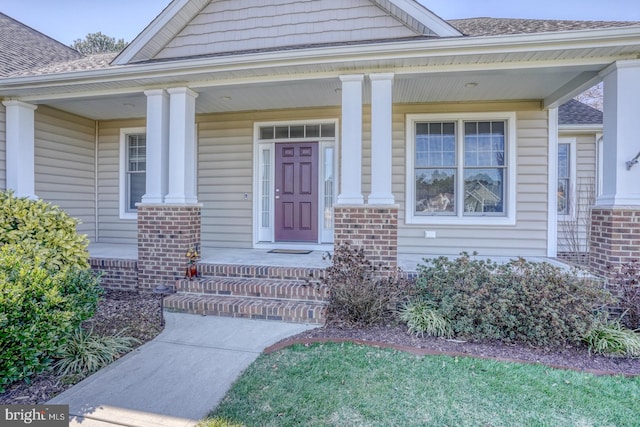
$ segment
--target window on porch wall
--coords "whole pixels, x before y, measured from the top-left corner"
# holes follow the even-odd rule
[[[566,143],[560,143],[558,146],[558,170],[557,213],[561,215],[569,215],[571,207],[570,189],[571,187],[571,155],[570,144]]]
[[[450,114],[407,115],[407,183],[407,222],[417,224],[446,223],[491,224],[515,224],[515,113],[470,113],[456,117]]]
[[[137,212],[136,203],[140,203],[146,190],[146,134],[128,134],[126,137],[126,212]]]

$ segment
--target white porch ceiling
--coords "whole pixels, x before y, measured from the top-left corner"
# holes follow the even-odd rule
[[[582,67],[482,71],[400,74],[395,77],[393,91],[393,103],[422,103],[521,100],[541,100],[549,96],[582,73],[599,71],[599,66],[580,66]],[[337,76],[329,78],[248,84],[236,84],[194,87],[199,94],[196,103],[197,114],[294,108],[341,106],[340,80]],[[79,99],[50,100],[43,103],[58,109],[96,120],[138,118],[146,116],[146,99],[143,92],[120,95],[96,95]],[[364,103],[370,104],[370,91],[368,82],[365,78]]]

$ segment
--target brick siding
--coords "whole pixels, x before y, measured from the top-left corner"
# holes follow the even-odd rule
[[[591,213],[590,265],[592,272],[604,277],[610,275],[611,269],[615,269],[621,264],[640,259],[640,209],[618,208],[606,208],[594,207]]]
[[[138,270],[137,261],[133,260],[114,259],[94,258],[90,258],[90,265],[93,271],[101,274],[100,283],[102,287],[108,289],[134,291],[138,289]]]
[[[340,205],[334,207],[334,239],[335,245],[349,243],[354,246],[362,248],[366,257],[375,265],[381,265],[393,270],[397,269],[397,250],[398,206],[388,206],[360,205],[351,206]]]
[[[184,277],[187,265],[186,252],[193,247],[200,250],[201,220],[201,205],[138,205],[138,250],[139,290],[148,291],[160,284],[174,285],[174,281]]]

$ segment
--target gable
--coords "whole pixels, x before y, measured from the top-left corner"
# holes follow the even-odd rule
[[[160,60],[247,52],[285,50],[305,47],[338,45],[429,37],[460,35],[456,30],[413,0],[178,0],[174,0],[160,16],[116,59],[115,64],[154,60]]]

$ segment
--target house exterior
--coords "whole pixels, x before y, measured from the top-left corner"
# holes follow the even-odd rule
[[[603,112],[573,99],[561,105],[558,110],[559,137],[558,144],[558,241],[557,245],[558,257],[582,265],[588,265],[589,259],[588,255],[590,243],[591,208],[602,193],[603,121]]]
[[[608,264],[640,256],[640,189],[640,166],[627,170],[624,164],[640,150],[634,130],[640,107],[640,23],[624,22],[535,21],[481,18],[446,22],[414,0],[173,0],[123,52],[67,60],[14,72],[0,79],[0,185],[20,195],[48,199],[82,221],[80,229],[92,242],[137,245],[142,289],[181,271],[188,248],[289,249],[329,250],[345,240],[363,247],[374,260],[394,267],[401,256],[456,255],[465,250],[485,256],[555,257],[558,252],[558,107],[585,89],[604,79],[605,91],[601,189],[592,216],[593,271],[604,274]]]

